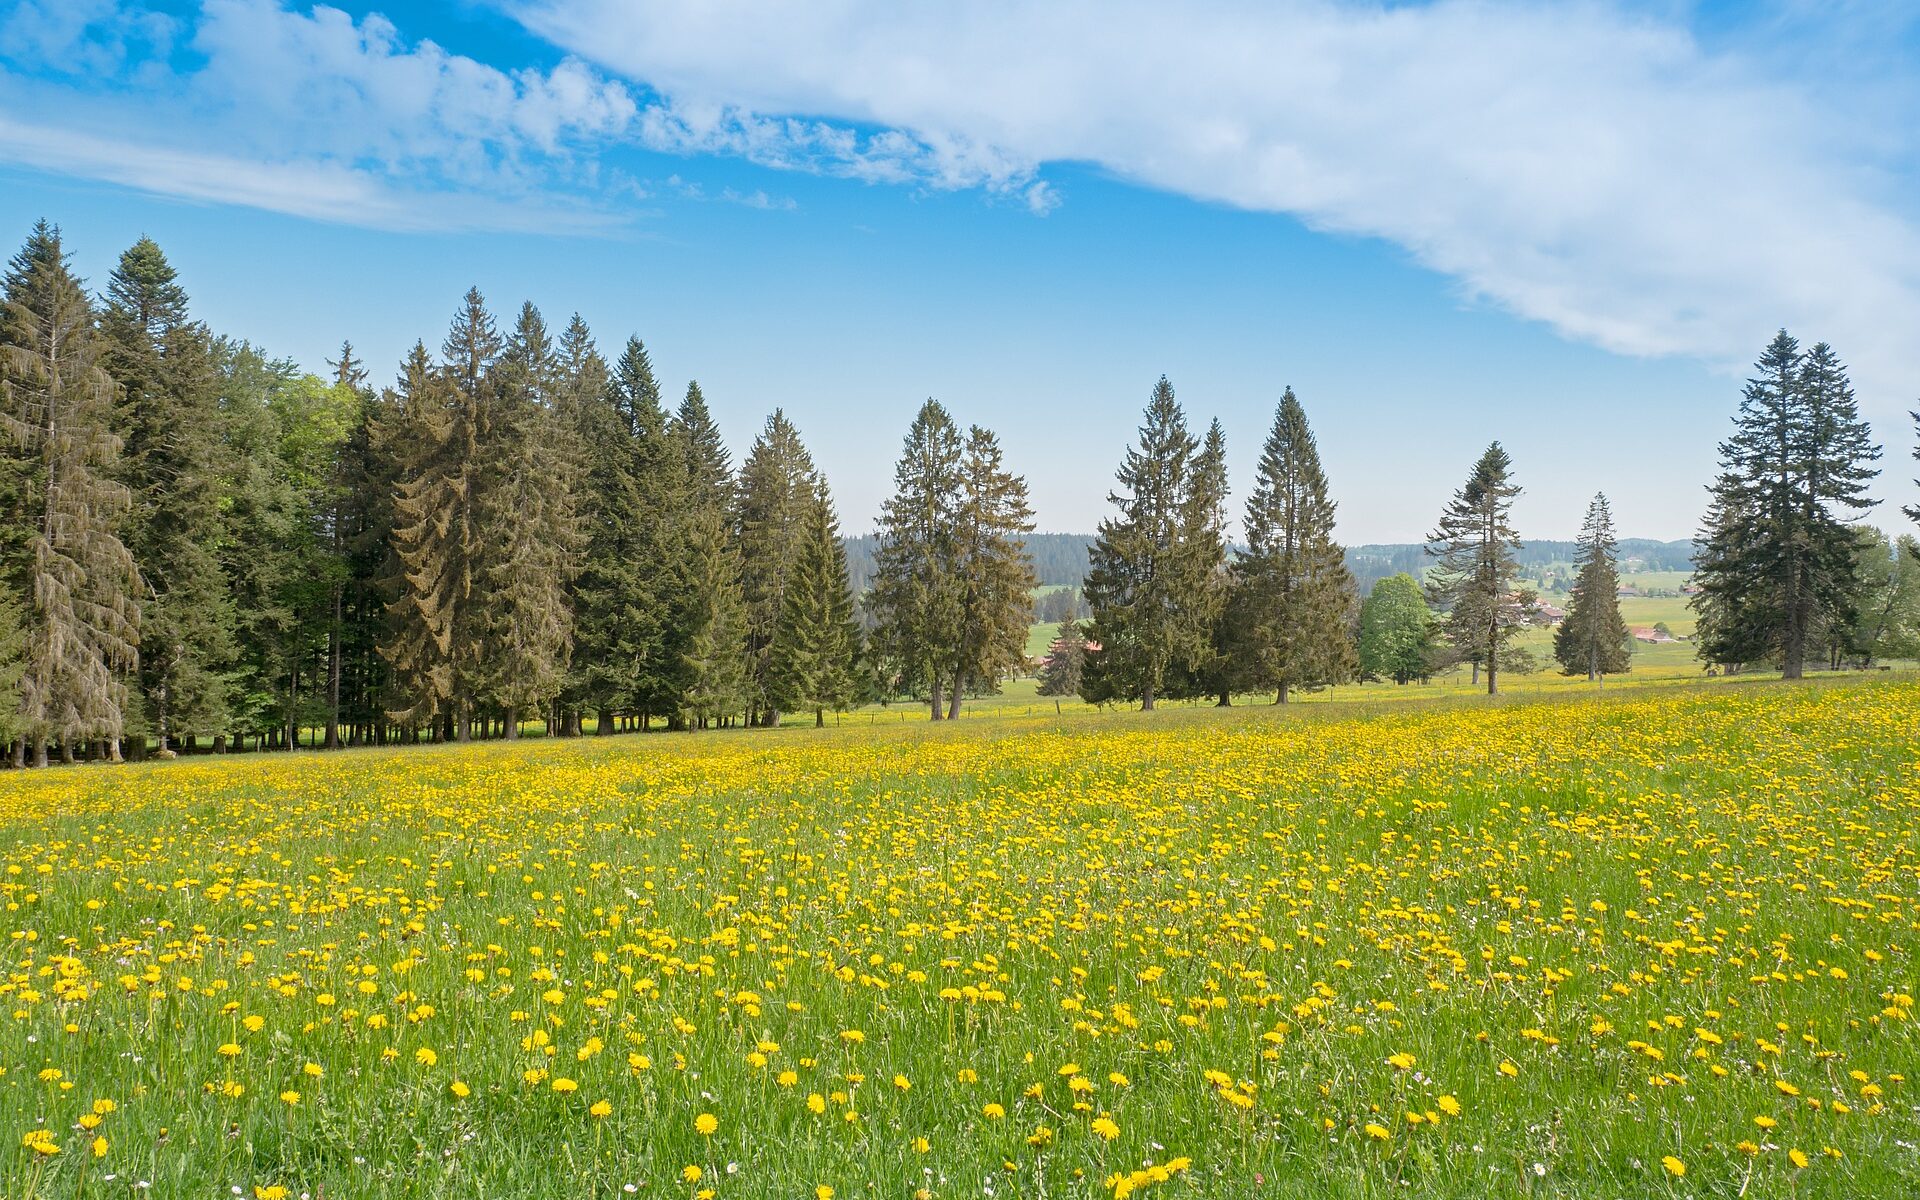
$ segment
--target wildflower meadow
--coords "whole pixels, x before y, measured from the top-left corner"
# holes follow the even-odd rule
[[[664,735],[218,759],[40,772],[1,779],[0,1194],[9,1197],[728,1197],[1525,1196],[1902,1196],[1920,1193],[1920,1040],[1913,1017],[1920,929],[1920,685],[1893,681],[1608,691],[1575,697],[1006,719],[753,734]]]

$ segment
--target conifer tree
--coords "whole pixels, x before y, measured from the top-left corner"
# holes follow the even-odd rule
[[[1555,632],[1554,653],[1565,675],[1584,673],[1590,681],[1600,681],[1604,675],[1630,671],[1631,662],[1627,630],[1618,603],[1617,543],[1606,495],[1598,494],[1590,504],[1580,535],[1572,597],[1566,617]]]
[[[1877,503],[1865,496],[1880,453],[1859,413],[1844,367],[1825,342],[1803,354],[1797,341],[1781,329],[1763,353],[1745,389],[1732,436],[1720,445],[1721,462],[1703,532],[1695,579],[1701,590],[1694,599],[1702,657],[1729,666],[1777,660],[1786,678],[1801,677],[1813,630],[1850,606],[1858,574],[1852,569],[1856,540],[1841,511],[1860,512]]]
[[[1196,536],[1219,519],[1208,514],[1224,504],[1224,481],[1203,458],[1167,379],[1163,375],[1154,388],[1136,446],[1130,447],[1116,476],[1122,489],[1108,497],[1119,513],[1101,522],[1083,592],[1093,613],[1088,639],[1102,648],[1088,656],[1081,693],[1094,703],[1121,697],[1140,699],[1143,711],[1151,711],[1175,668],[1205,656],[1212,630],[1220,553],[1216,545]]]
[[[394,502],[393,545],[403,569],[403,585],[394,603],[396,628],[386,656],[407,687],[402,708],[393,713],[396,720],[434,723],[436,735],[470,740],[474,700],[485,686],[483,598],[478,586],[482,454],[489,370],[502,345],[478,289],[471,289],[457,314],[443,349],[444,366],[434,366],[418,343],[403,367],[401,404],[406,431]]]
[[[124,441],[119,470],[133,501],[122,535],[142,578],[142,648],[139,677],[145,714],[163,754],[176,736],[225,729],[229,716],[230,674],[235,656],[232,601],[218,553],[221,539],[219,381],[211,334],[188,318],[186,295],[165,255],[153,241],[143,237],[123,254],[111,276],[101,320],[102,365],[122,388],[116,423]]]
[[[683,658],[686,686],[682,701],[685,727],[705,728],[744,713],[749,704],[749,678],[747,652],[747,613],[741,590],[741,568],[727,510],[703,506],[690,511],[688,531],[689,566],[686,576],[689,622]]]
[[[1920,411],[1914,411],[1909,414],[1915,426],[1916,434],[1916,444],[1911,456],[1915,459],[1920,461]],[[1911,520],[1920,525],[1920,504],[1903,506],[1903,513]],[[1920,479],[1915,479],[1916,486],[1920,486]]]
[[[678,454],[684,490],[680,505],[685,532],[683,540],[682,601],[679,605],[683,727],[704,727],[742,714],[747,706],[746,612],[741,589],[741,567],[735,527],[736,487],[730,456],[697,382],[691,382],[669,425],[670,438]]]
[[[576,312],[560,338],[556,365],[555,422],[569,459],[566,472],[574,499],[578,536],[575,570],[568,582],[567,595],[574,626],[574,643],[568,673],[558,704],[559,733],[576,737],[582,730],[582,709],[599,709],[598,732],[613,733],[612,706],[626,672],[617,662],[617,641],[613,625],[617,586],[625,574],[622,557],[635,508],[620,425],[609,396],[610,369],[584,320]]]
[[[1077,620],[1070,617],[1061,623],[1042,668],[1038,690],[1039,695],[1053,697],[1076,695],[1081,689],[1081,678],[1087,647],[1087,641]]]
[[[1259,462],[1255,487],[1248,501],[1244,528],[1249,548],[1238,564],[1237,579],[1245,614],[1242,621],[1257,683],[1275,690],[1277,703],[1286,703],[1293,688],[1319,688],[1348,679],[1356,666],[1348,621],[1354,582],[1333,534],[1335,507],[1304,410],[1289,387],[1283,394]]]
[[[895,691],[925,692],[933,721],[944,719],[943,688],[950,687],[957,701],[962,683],[954,677],[958,654],[955,635],[961,624],[962,589],[957,529],[964,484],[962,435],[945,408],[930,397],[915,414],[894,470],[894,493],[883,503],[873,584],[867,601],[875,629],[876,646],[895,679]]]
[[[957,619],[951,638],[949,718],[958,718],[965,686],[989,687],[1025,663],[1025,649],[1033,613],[1032,592],[1037,582],[1022,539],[1035,529],[1025,480],[1007,469],[996,435],[978,426],[970,427],[960,462],[961,490],[953,517],[953,568],[957,586]]]
[[[327,524],[340,571],[331,588],[328,659],[328,725],[325,744],[330,748],[341,745],[340,724],[347,725],[346,743],[355,745],[382,739],[389,682],[379,648],[386,630],[387,586],[399,575],[387,534],[392,525],[393,459],[381,439],[393,395],[370,387],[367,372],[350,342],[343,342],[337,359],[330,360],[336,388],[352,398],[358,415],[333,468]]]
[[[1232,570],[1227,558],[1225,532],[1229,492],[1223,429],[1217,419],[1213,420],[1194,457],[1186,519],[1187,531],[1180,560],[1189,597],[1190,618],[1200,628],[1194,646],[1174,664],[1164,694],[1184,697],[1213,696],[1220,707],[1230,706],[1232,694],[1248,683],[1249,675],[1242,625],[1246,617],[1235,595]]]
[[[118,479],[121,442],[111,428],[115,384],[100,366],[94,311],[69,267],[57,230],[41,221],[8,266],[4,282],[5,319],[0,328],[0,427],[7,441],[5,572],[14,594],[27,600],[24,667],[20,685],[19,725],[24,732],[14,754],[21,763],[28,738],[34,743],[36,765],[46,765],[49,740],[58,740],[63,758],[72,760],[81,741],[102,740],[109,757],[118,761],[128,698],[127,678],[137,665],[140,625],[137,569],[118,532],[130,506],[129,490]]]
[[[505,737],[517,738],[523,717],[542,711],[564,686],[574,625],[566,591],[574,571],[577,535],[567,449],[554,408],[559,373],[550,339],[538,310],[525,304],[515,327],[493,369],[487,397],[489,411],[480,448],[483,466],[476,518],[480,565],[478,576],[484,598],[483,694],[501,709]]]
[[[729,454],[697,381],[690,381],[684,398],[673,417],[672,432],[680,453],[687,489],[686,503],[689,511],[708,510],[728,512],[735,502],[735,480]]]
[[[854,699],[859,639],[847,577],[846,560],[837,525],[824,484],[820,484],[805,517],[803,536],[783,598],[782,610],[769,651],[769,690],[774,706],[785,711],[813,710],[817,726],[823,726],[826,709],[844,710]]]
[[[1428,590],[1433,603],[1444,611],[1443,623],[1448,639],[1459,655],[1485,671],[1488,695],[1497,694],[1501,652],[1521,626],[1522,607],[1514,591],[1519,540],[1510,523],[1510,505],[1521,490],[1510,480],[1511,460],[1497,440],[1484,452],[1442,516],[1436,531],[1429,538],[1428,554],[1439,559],[1429,578]]]
[[[749,451],[740,474],[737,526],[742,566],[742,588],[747,614],[747,648],[750,667],[749,716],[753,723],[770,727],[778,725],[780,715],[772,653],[793,572],[806,536],[808,521],[816,495],[816,469],[793,424],[776,408]]]

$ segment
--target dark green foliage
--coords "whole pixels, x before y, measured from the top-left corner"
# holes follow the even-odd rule
[[[1350,617],[1355,589],[1340,546],[1333,538],[1335,508],[1303,408],[1289,387],[1284,393],[1260,460],[1255,488],[1248,502],[1244,528],[1249,547],[1237,565],[1238,595],[1230,627],[1241,631],[1245,648],[1232,656],[1248,662],[1249,682],[1275,690],[1277,702],[1285,702],[1291,690],[1320,688],[1350,678],[1355,666]]]
[[[142,579],[142,645],[139,680],[147,721],[162,750],[182,734],[213,734],[227,728],[236,651],[231,593],[219,557],[224,534],[219,491],[222,476],[218,364],[211,334],[188,319],[186,295],[159,246],[144,237],[122,255],[110,279],[100,323],[103,340],[102,364],[122,388],[115,425],[122,433],[121,477],[130,490],[133,505],[122,534]]]
[[[816,725],[823,725],[825,710],[843,710],[851,705],[858,690],[856,666],[861,644],[847,580],[845,558],[831,504],[823,487],[808,508],[801,542],[782,598],[782,608],[769,651],[769,690],[773,706],[782,711],[814,710]]]
[[[36,745],[35,761],[44,765],[50,740],[70,759],[80,741],[100,738],[117,760],[128,711],[128,677],[135,667],[140,636],[137,570],[118,534],[131,500],[119,478],[121,441],[111,430],[115,385],[99,364],[101,348],[91,306],[69,266],[57,231],[42,221],[9,264],[4,283],[5,320],[0,335],[0,431],[5,432],[5,573],[12,595],[27,598],[24,664],[17,725]],[[25,740],[15,745],[19,763]]]
[[[481,562],[477,580],[482,592],[484,697],[501,712],[506,737],[517,737],[521,718],[542,713],[563,688],[572,646],[573,616],[567,593],[575,570],[578,536],[571,473],[573,458],[556,409],[561,378],[552,345],[538,311],[527,303],[494,368],[487,393],[487,417],[481,449],[483,474],[476,514]]]
[[[1428,580],[1429,597],[1443,612],[1442,624],[1456,656],[1485,671],[1488,695],[1497,693],[1501,651],[1522,625],[1527,597],[1515,594],[1517,536],[1509,522],[1510,505],[1521,489],[1510,482],[1510,458],[1497,441],[1485,451],[1445,511],[1430,540],[1430,553],[1438,560]]]
[[[926,697],[933,720],[944,719],[943,687],[958,693],[962,685],[952,677],[956,664],[953,637],[961,622],[962,584],[959,565],[958,514],[962,502],[964,449],[959,429],[943,406],[930,397],[919,409],[907,432],[894,473],[894,492],[885,500],[880,520],[874,577],[866,602],[874,628],[874,645],[893,693]]]
[[[1627,629],[1618,604],[1617,543],[1606,495],[1598,494],[1590,504],[1581,533],[1571,602],[1566,616],[1554,634],[1554,654],[1564,674],[1585,674],[1590,681],[1631,670],[1631,654]]]
[[[952,689],[948,716],[958,717],[963,691],[996,689],[1002,677],[1024,665],[1028,630],[1032,617],[1031,593],[1036,581],[1021,540],[1033,527],[1025,480],[1006,469],[996,435],[976,425],[969,430],[961,462],[961,493],[954,515],[953,564],[958,594],[958,621],[949,638]]]
[[[688,537],[689,563],[686,578],[688,623],[682,670],[687,683],[681,708],[686,728],[707,727],[743,714],[749,705],[749,666],[747,654],[747,615],[740,582],[741,570],[734,539],[723,511],[705,507],[691,512]]]
[[[1153,390],[1136,445],[1129,448],[1116,476],[1121,489],[1109,496],[1118,513],[1102,521],[1083,591],[1094,615],[1087,635],[1101,650],[1089,653],[1081,693],[1095,704],[1123,698],[1140,700],[1143,710],[1151,710],[1176,670],[1193,666],[1208,657],[1223,590],[1221,529],[1225,497],[1224,473],[1213,450],[1205,452],[1189,432],[1169,381],[1163,375]]]
[[[747,455],[740,474],[737,527],[742,567],[742,588],[747,614],[747,648],[750,666],[749,719],[756,724],[778,725],[780,684],[775,675],[773,650],[790,583],[807,535],[807,528],[819,491],[816,469],[793,424],[776,408]]]
[[[1799,678],[1817,629],[1848,610],[1856,584],[1854,535],[1842,517],[1875,504],[1864,495],[1880,453],[1862,420],[1843,366],[1825,342],[1802,354],[1797,341],[1781,330],[1763,353],[1745,389],[1732,436],[1722,443],[1720,471],[1712,489],[1695,582],[1703,589],[1695,599],[1702,658],[1730,667],[1776,661],[1787,678]]]

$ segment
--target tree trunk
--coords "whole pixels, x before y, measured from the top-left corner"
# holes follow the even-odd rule
[[[962,691],[959,674],[955,675],[949,700],[948,719],[953,720],[960,716],[962,701]]]
[[[324,748],[330,750],[340,749],[339,722],[342,655],[342,588],[336,585],[332,590],[332,618],[328,635],[328,703],[325,732]]]
[[[1154,710],[1155,698],[1155,690],[1150,683],[1143,690],[1141,711],[1150,712]]]
[[[44,768],[49,765],[47,739],[43,736],[35,739],[35,767]]]
[[[1288,683],[1283,682],[1278,686],[1276,699],[1275,703],[1283,705],[1290,702],[1290,687]]]
[[[936,675],[932,678],[930,688],[930,719],[934,721],[943,720],[943,695],[940,678]]]
[[[510,741],[518,740],[520,736],[520,726],[517,707],[508,705],[503,718],[504,739]]]
[[[816,728],[823,728],[825,723],[824,720],[824,709],[817,706],[815,711],[816,719]]]

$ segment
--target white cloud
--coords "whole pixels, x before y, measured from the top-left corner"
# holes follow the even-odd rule
[[[522,0],[508,5],[533,30],[569,51],[672,98],[641,113],[639,131],[650,145],[888,181],[989,189],[1021,196],[1042,212],[1058,199],[1036,173],[1044,163],[1080,160],[1149,186],[1255,210],[1289,213],[1322,230],[1389,239],[1475,296],[1617,353],[1691,355],[1737,370],[1780,324],[1839,345],[1872,405],[1885,411],[1920,387],[1920,237],[1885,176],[1911,148],[1850,129],[1885,122],[1884,111],[1853,112],[1831,86],[1782,80],[1753,54],[1708,52],[1684,29],[1601,2],[1550,6],[1483,0],[1386,7],[1321,0],[1128,0],[901,4],[883,0]]]
[[[269,0],[206,0],[196,18],[163,27],[200,57],[198,67],[176,76],[159,59],[154,20],[137,6],[89,0],[72,8],[19,9],[8,20],[35,39],[25,53],[7,55],[14,63],[75,64],[71,71],[0,73],[0,159],[196,201],[241,204],[300,216],[393,229],[599,229],[614,223],[611,213],[588,203],[602,179],[597,151],[632,127],[639,107],[631,89],[570,58],[549,70],[504,71],[424,41],[409,42],[381,15],[359,20],[326,5],[294,13]]]
[[[588,231],[606,226],[604,216],[573,207],[497,203],[479,195],[437,196],[433,203],[394,188],[376,174],[334,162],[293,160],[273,162],[155,145],[143,140],[122,139],[13,121],[0,114],[0,161],[30,162],[35,168],[116,183],[152,194],[197,202],[243,205],[315,220],[405,232],[483,230]]]

